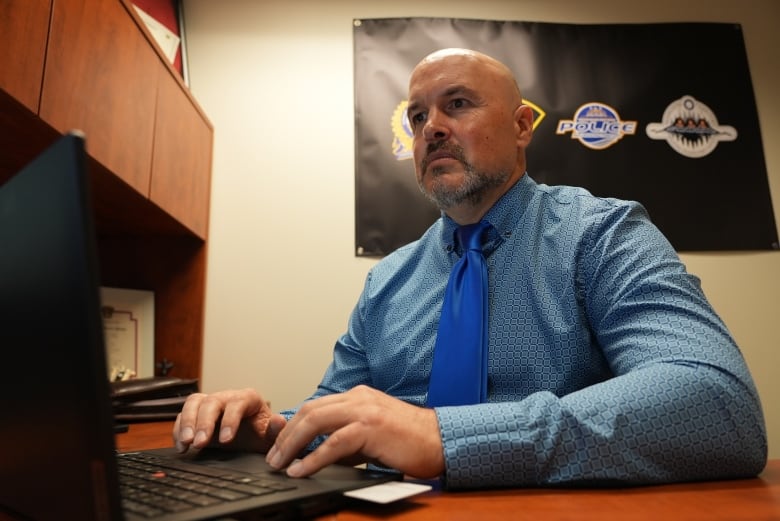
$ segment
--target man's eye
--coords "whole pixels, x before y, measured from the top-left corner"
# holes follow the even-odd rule
[[[461,108],[465,107],[467,103],[465,99],[459,98],[457,99],[453,99],[450,103],[451,107],[454,108]]]
[[[413,126],[415,126],[420,123],[424,122],[425,118],[425,114],[421,112],[413,114],[410,118],[409,118]]]

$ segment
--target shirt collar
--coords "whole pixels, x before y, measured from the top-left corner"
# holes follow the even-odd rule
[[[536,183],[526,173],[491,207],[483,218],[493,226],[489,233],[483,248],[486,257],[496,250],[504,240],[510,238],[530,201],[533,187]],[[448,252],[455,251],[459,256],[462,252],[455,238],[455,234],[458,224],[442,212],[443,224],[441,238],[442,247]]]

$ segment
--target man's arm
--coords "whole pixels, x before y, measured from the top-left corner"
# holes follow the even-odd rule
[[[707,367],[696,368],[673,364],[659,364],[618,377],[560,398],[548,392],[536,393],[520,401],[436,410],[442,429],[447,466],[446,481],[448,488],[494,487],[563,484],[647,484],[694,480],[755,476],[765,465],[765,442],[755,405],[744,393]]]

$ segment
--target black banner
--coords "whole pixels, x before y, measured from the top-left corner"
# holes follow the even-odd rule
[[[779,249],[754,97],[741,28],[735,24],[693,23],[588,25],[425,18],[355,20],[354,30],[356,153],[356,255],[381,256],[419,237],[440,213],[421,193],[416,183],[411,155],[411,134],[405,116],[408,79],[414,66],[427,54],[443,47],[465,47],[487,53],[513,69],[526,102],[535,109],[535,135],[527,151],[529,174],[539,183],[583,186],[596,195],[640,201],[678,251]]]

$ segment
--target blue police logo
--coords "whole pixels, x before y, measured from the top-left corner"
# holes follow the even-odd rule
[[[393,134],[392,149],[393,154],[398,161],[412,158],[413,154],[413,131],[407,116],[408,100],[402,100],[396,107],[391,118],[391,126]],[[535,130],[547,114],[537,105],[527,100],[523,100],[523,103],[531,108],[533,112],[533,129]]]
[[[692,158],[701,158],[712,152],[717,146],[720,141],[734,141],[737,137],[737,131],[734,127],[726,125],[719,125],[716,115],[708,106],[688,94],[670,103],[665,110],[661,122],[649,123],[646,127],[646,136],[656,140],[666,140],[673,150],[684,156]]]
[[[626,134],[633,135],[636,131],[637,121],[622,121],[614,108],[599,102],[589,102],[578,108],[572,120],[559,120],[555,134],[562,135],[571,131],[571,138],[579,140],[581,144],[591,149],[602,150],[611,147]]]

